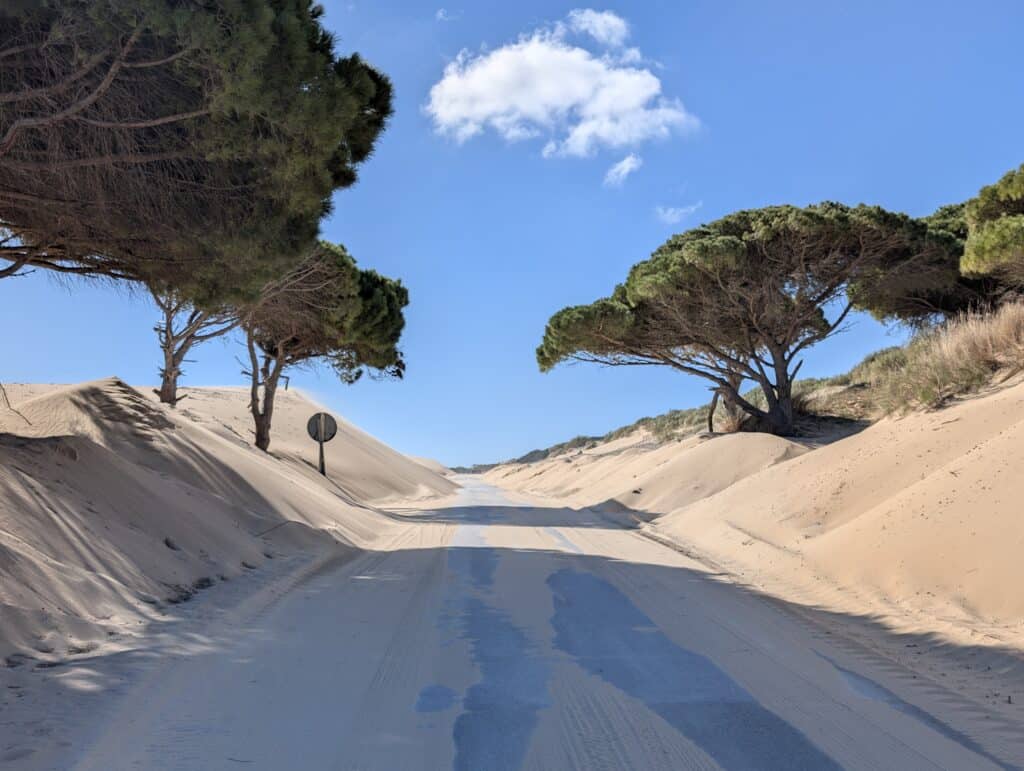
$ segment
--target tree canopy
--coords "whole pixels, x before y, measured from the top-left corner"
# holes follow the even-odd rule
[[[0,9],[0,243],[1,277],[26,266],[133,279],[170,286],[201,302],[249,300],[264,284],[292,267],[311,246],[334,189],[351,185],[391,113],[392,88],[387,78],[355,56],[337,57],[333,38],[321,25],[322,8],[308,0],[26,0]]]
[[[899,281],[879,282],[860,298],[859,304],[878,318],[920,325],[949,319],[966,312],[990,310],[1008,298],[1017,296],[1024,279],[1024,166],[1008,173],[997,183],[984,187],[976,197],[965,202],[943,206],[922,220],[937,237],[947,239],[951,248],[938,251],[932,264],[919,264],[916,271]]]
[[[792,382],[801,365],[801,352],[839,330],[857,298],[867,298],[881,283],[909,281],[915,273],[949,260],[952,239],[929,230],[925,223],[875,207],[825,203],[804,208],[779,206],[740,211],[671,238],[647,260],[636,265],[612,295],[589,305],[565,308],[550,319],[536,357],[543,372],[568,359],[616,365],[663,365],[710,380],[713,390],[776,433],[790,433],[793,428]],[[744,379],[756,382],[764,393],[768,409],[762,409],[742,397],[738,388]]]
[[[321,241],[306,260],[284,277],[268,285],[259,299],[243,313],[243,326],[246,332],[251,366],[251,408],[256,426],[256,445],[265,451],[269,445],[274,393],[283,371],[289,367],[317,361],[331,365],[344,382],[353,383],[367,371],[400,378],[406,369],[398,345],[404,326],[403,309],[408,305],[408,293],[399,281],[384,277],[372,270],[361,270],[343,247]]]
[[[1017,169],[1010,171],[994,184],[982,188],[977,197],[966,203],[965,216],[969,229],[962,261],[962,269],[966,274],[985,275],[1004,275],[1016,283],[1024,283],[1024,164]]]
[[[913,270],[885,277],[868,285],[863,285],[855,295],[857,306],[882,321],[896,321],[915,327],[922,327],[953,318],[963,313],[985,309],[998,302],[1006,287],[998,277],[967,275],[961,272],[961,261],[968,234],[968,226],[965,213],[967,206],[965,202],[940,207],[932,214],[921,219],[933,236],[943,247],[932,252],[930,260],[916,260]]]

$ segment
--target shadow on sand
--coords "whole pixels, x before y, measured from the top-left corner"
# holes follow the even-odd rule
[[[912,674],[827,630],[858,627],[888,638],[893,648],[905,649],[907,658],[954,654],[959,661],[974,661],[979,669],[996,660],[1016,668],[1017,681],[1023,664],[1018,651],[980,646],[953,646],[930,634],[895,634],[876,619],[793,604],[713,577],[702,571],[542,549],[505,549],[484,546],[402,550],[386,554],[388,576],[417,573],[426,562],[445,564],[469,589],[451,612],[460,638],[470,645],[480,680],[465,691],[455,691],[442,681],[409,698],[409,710],[456,710],[452,737],[457,769],[518,769],[543,710],[552,706],[546,689],[551,670],[530,629],[520,628],[502,606],[496,571],[499,562],[506,574],[545,576],[551,604],[548,635],[553,648],[608,685],[641,702],[726,769],[838,768],[797,727],[780,719],[715,662],[716,654],[699,628],[668,634],[642,609],[644,592],[687,593],[693,581],[707,585],[713,607],[769,603],[810,628],[814,646],[805,660],[807,680],[821,679],[823,670],[847,685],[855,696],[883,704],[1003,769],[1017,769],[1024,754],[1022,723],[1002,711],[960,701],[946,687]],[[144,649],[81,658],[66,665],[64,677],[41,673],[63,691],[59,699],[65,706],[101,715],[111,707],[104,694],[144,675],[156,660],[233,655],[249,640],[271,646],[303,631],[273,627],[271,614],[261,614],[246,624],[211,634],[198,630],[184,618],[169,618],[152,626],[154,644]],[[566,525],[572,509],[550,514],[517,507],[485,507],[493,512],[441,514],[436,521],[494,524],[494,520],[529,527]],[[374,650],[347,664],[372,676],[386,651]],[[339,582],[349,581],[347,562],[331,569]],[[226,602],[217,592],[232,591],[219,586],[208,594],[213,602]],[[332,656],[335,643],[325,639],[324,656]],[[973,716],[969,726],[962,725],[964,714]],[[603,579],[614,574],[615,586]]]

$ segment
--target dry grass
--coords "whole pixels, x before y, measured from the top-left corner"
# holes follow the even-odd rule
[[[985,315],[976,314],[966,315],[941,327],[919,335],[903,349],[898,349],[879,362],[863,364],[862,378],[879,389],[879,404],[885,411],[894,412],[923,407],[936,407],[954,395],[969,393],[1002,378],[1008,377],[1024,369],[1024,304],[1016,303],[1004,306],[994,313]]]

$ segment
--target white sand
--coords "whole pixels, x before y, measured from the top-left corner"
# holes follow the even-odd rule
[[[1024,510],[1024,384],[1010,385],[937,411],[884,420],[862,432],[815,449],[775,437],[743,434],[711,438],[697,437],[659,447],[642,434],[526,466],[504,465],[487,472],[486,479],[511,489],[559,497],[578,506],[599,505],[622,512],[654,537],[668,539],[746,584],[790,602],[884,624],[886,629],[908,635],[928,635],[930,646],[952,654],[933,666],[937,676],[949,677],[980,699],[1017,711],[1024,696]],[[1015,705],[1004,704],[1011,689]]]
[[[32,426],[5,414],[0,451],[0,641],[10,666],[0,671],[0,762],[13,768],[367,768],[539,769],[772,767],[993,769],[1024,758],[1024,686],[1019,649],[1020,474],[1024,385],[933,414],[886,422],[819,450],[769,436],[700,437],[660,447],[641,435],[531,466],[494,469],[488,477],[506,486],[545,494],[500,493],[476,478],[448,478],[427,462],[406,458],[345,423],[328,449],[329,480],[315,472],[316,446],[304,436],[306,418],[318,407],[295,393],[282,394],[270,457],[248,446],[244,391],[196,388],[176,412],[114,379],[67,388],[17,387],[10,390]],[[214,585],[186,604],[169,605],[205,577]]]
[[[262,565],[269,555],[312,549],[363,547],[388,534],[394,524],[370,504],[391,498],[413,499],[452,492],[455,483],[396,452],[339,418],[339,434],[327,447],[328,480],[316,473],[316,444],[305,435],[306,418],[319,408],[295,392],[283,392],[278,399],[270,458],[249,445],[245,393],[240,389],[188,389],[189,396],[175,411],[158,404],[149,394],[112,379],[68,387],[7,385],[11,400],[30,424],[10,412],[0,412],[0,445],[0,660],[21,655],[49,662],[102,645],[122,646],[162,614],[168,600],[183,598],[198,582],[225,580]]]
[[[510,499],[474,481],[440,508],[414,513],[400,531],[349,563],[331,564],[279,591],[276,600],[242,604],[205,628],[197,645],[187,633],[113,704],[92,698],[102,718],[95,734],[71,736],[63,754],[47,755],[39,740],[26,739],[19,749],[41,748],[25,759],[25,767],[61,767],[71,757],[75,769],[155,768],[367,769],[547,770],[768,768],[847,769],[991,769],[1024,753],[1022,725],[834,636],[747,590],[714,580],[699,563],[665,546],[566,507],[517,497]],[[93,682],[109,681],[111,660],[92,662]],[[65,682],[85,666],[71,666]]]
[[[413,460],[419,463],[434,472],[444,475],[451,475],[453,472],[446,466],[434,459],[425,457],[409,456]]]

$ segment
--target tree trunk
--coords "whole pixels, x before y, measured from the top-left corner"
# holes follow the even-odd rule
[[[194,346],[229,332],[239,324],[238,316],[224,309],[216,313],[197,309],[171,291],[148,287],[156,305],[163,312],[163,321],[154,327],[164,358],[164,365],[160,371],[161,387],[155,391],[162,403],[175,406],[178,401],[177,386],[187,354]]]
[[[262,405],[260,413],[255,420],[255,444],[261,450],[267,453],[270,443],[270,435],[274,405],[274,400],[277,388],[277,375],[275,371],[279,371],[275,363],[271,369],[269,358],[263,372],[270,375],[264,379]]]
[[[792,434],[794,429],[794,421],[792,413],[791,400],[780,400],[780,403],[768,412],[767,418],[769,431],[774,434],[780,436],[787,436]],[[790,402],[788,409],[786,402]]]
[[[276,358],[264,353],[261,366],[251,331],[247,330],[247,343],[251,364],[250,409],[254,422],[255,446],[266,453],[270,444],[270,436],[276,391],[283,368],[284,353],[279,349]],[[261,398],[260,389],[261,384],[263,389]]]
[[[259,449],[267,453],[270,443],[270,439],[271,419],[269,415],[263,414],[254,414],[255,436],[255,446]]]
[[[767,416],[769,430],[774,434],[782,436],[792,435],[794,428],[794,411],[792,393],[792,377],[785,358],[785,352],[780,349],[771,351],[773,367],[776,379],[773,390],[772,398],[769,398],[769,408]]]
[[[733,426],[733,430],[739,430],[741,425],[742,417],[744,411],[742,407],[735,399],[730,396],[730,392],[726,392],[722,394],[725,410]],[[738,393],[742,385],[743,379],[742,375],[735,373],[731,373],[727,378],[732,392]]]
[[[714,416],[720,396],[720,392],[717,389],[713,392],[713,396],[709,408],[707,419],[707,431],[710,433],[714,433]]]
[[[176,392],[177,386],[176,379],[165,374],[162,379],[161,386],[157,392],[161,403],[174,407],[178,401]]]
[[[165,362],[164,366],[161,371],[161,384],[160,388],[157,392],[161,403],[167,404],[174,407],[178,401],[177,392],[177,382],[180,375],[180,366],[173,350],[164,349]]]
[[[154,327],[164,358],[164,364],[160,371],[161,385],[156,392],[161,403],[174,407],[178,401],[177,394],[177,384],[180,373],[180,364],[184,354],[179,355],[176,350],[177,342],[174,326],[175,317],[180,307],[174,297],[162,295],[151,289],[151,293],[157,305],[163,313],[163,323]]]

